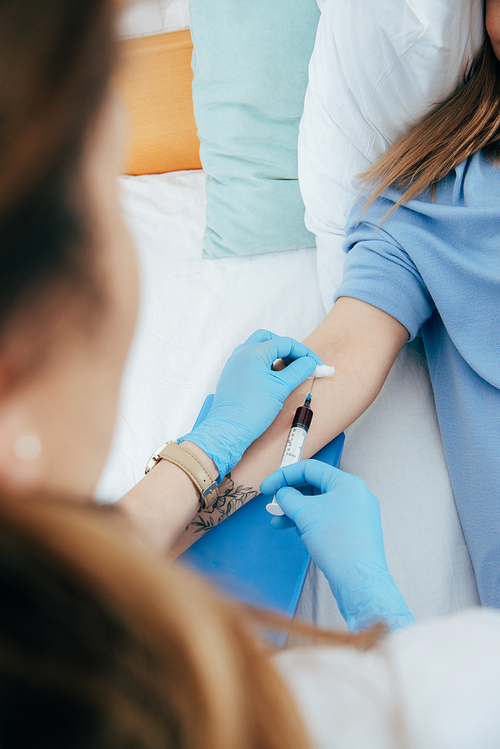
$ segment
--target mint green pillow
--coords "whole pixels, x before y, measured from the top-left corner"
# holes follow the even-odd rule
[[[204,240],[204,256],[219,257],[296,249],[315,245],[315,238],[304,225],[304,207],[298,185],[297,162],[298,130],[308,78],[308,66],[314,43],[320,13],[316,0],[190,0],[191,28],[193,43],[193,92],[194,112],[201,144],[200,157],[207,179],[207,225]]]

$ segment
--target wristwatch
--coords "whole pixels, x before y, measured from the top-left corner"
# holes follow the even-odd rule
[[[146,464],[145,472],[146,474],[163,459],[176,465],[186,473],[200,493],[200,504],[202,509],[207,509],[211,507],[216,500],[218,496],[217,490],[218,486],[217,481],[213,479],[200,460],[192,453],[174,441],[170,441],[165,443],[154,452]]]

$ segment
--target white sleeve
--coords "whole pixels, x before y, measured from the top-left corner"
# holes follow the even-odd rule
[[[389,636],[375,649],[364,652],[332,647],[291,649],[275,656],[275,663],[291,689],[317,749],[358,749],[363,746],[378,749],[406,746],[418,749],[497,749],[500,745],[500,612],[486,609],[471,609],[446,617],[428,621]]]

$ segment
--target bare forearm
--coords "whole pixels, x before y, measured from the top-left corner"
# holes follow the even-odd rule
[[[192,481],[182,469],[164,460],[160,460],[156,466],[124,496],[118,501],[117,505],[131,522],[136,531],[149,548],[163,555],[169,552],[178,537],[195,516],[199,509],[200,496]],[[200,459],[212,476],[218,476],[215,465],[196,444],[186,442],[185,446]]]
[[[408,338],[407,330],[392,317],[372,306],[354,299],[340,298],[323,322],[304,342],[319,355],[326,364],[334,366],[336,371],[333,379],[315,379],[312,405],[314,416],[303,455],[304,460],[310,457],[353,422],[365,411],[377,396],[398,353]],[[261,482],[278,467],[295,410],[304,400],[311,386],[311,381],[307,381],[291,393],[278,417],[264,434],[250,446],[239,463],[231,473],[230,483],[222,494],[219,506],[209,517],[201,512],[180,537],[171,552],[175,556],[190,546],[202,532],[226,517],[243,503],[257,494]]]

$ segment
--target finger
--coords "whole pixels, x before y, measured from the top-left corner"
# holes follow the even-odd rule
[[[263,343],[270,340],[276,338],[280,337],[270,331],[263,329],[259,329],[250,335],[246,340],[243,345],[244,346],[251,345],[259,343]]]
[[[294,361],[285,368],[277,373],[282,381],[288,386],[290,393],[294,390],[311,375],[316,368],[317,365],[315,360],[309,356],[304,356]]]
[[[277,359],[273,362],[272,369],[274,371],[282,371],[290,362],[291,361],[286,361],[286,363],[283,359],[279,358],[281,359]]]
[[[273,496],[277,490],[284,486],[288,486],[289,485],[284,473],[284,469],[280,468],[263,481],[260,486],[260,493],[264,495],[269,495]],[[295,478],[295,485],[299,485],[300,483],[304,483],[305,461],[301,461],[295,465],[298,472]],[[294,482],[290,477],[290,483]]]
[[[270,495],[274,495],[279,488],[285,486],[292,486],[296,487],[303,483],[307,483],[323,492],[333,489],[336,484],[347,479],[349,475],[332,466],[319,461],[310,459],[291,465],[279,469],[263,481],[260,490],[262,494]]]
[[[304,357],[309,357],[313,359],[316,365],[324,364],[319,356],[313,351],[303,344],[289,337],[274,336],[270,332],[266,347],[270,364],[279,358],[291,360],[295,360]]]
[[[295,480],[295,474],[294,469],[302,464],[304,466],[303,475],[306,482],[317,489],[313,494],[324,493],[335,490],[340,486],[346,483],[357,482],[361,480],[329,464],[313,459],[309,459],[283,468],[285,479],[288,485],[296,487],[301,482]]]
[[[310,504],[313,498],[309,496],[305,496],[295,488],[289,487],[283,487],[276,492],[276,499],[279,505],[287,517],[292,521],[294,521],[297,512]]]
[[[290,528],[295,527],[295,523],[291,520],[285,515],[283,516],[273,516],[270,522],[272,527],[277,530],[285,530]]]

